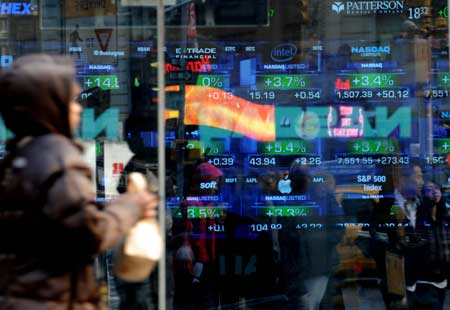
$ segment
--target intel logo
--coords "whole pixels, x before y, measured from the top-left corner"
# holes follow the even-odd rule
[[[286,62],[292,60],[297,53],[298,49],[296,48],[298,47],[293,44],[288,44],[282,44],[277,46],[272,49],[270,56],[273,61],[278,62]]]

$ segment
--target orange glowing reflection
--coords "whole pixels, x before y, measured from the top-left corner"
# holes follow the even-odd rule
[[[186,125],[203,125],[228,130],[259,141],[275,141],[275,110],[273,105],[260,105],[236,96],[223,90],[215,88],[202,86],[188,85],[185,88],[185,116],[184,121]],[[168,87],[167,91],[174,90]]]

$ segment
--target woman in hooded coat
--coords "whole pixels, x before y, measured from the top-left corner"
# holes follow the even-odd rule
[[[0,309],[40,310],[55,309],[89,310],[97,308],[98,298],[93,263],[96,255],[114,246],[139,219],[156,215],[157,197],[149,193],[124,194],[103,208],[97,204],[95,194],[92,190],[90,170],[82,159],[81,149],[75,142],[72,134],[79,124],[82,107],[75,101],[80,89],[75,80],[73,66],[66,58],[43,55],[30,55],[18,59],[13,66],[0,72],[0,113],[6,126],[15,136],[7,144],[7,155],[0,164]]]

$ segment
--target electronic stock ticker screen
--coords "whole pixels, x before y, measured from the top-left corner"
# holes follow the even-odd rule
[[[388,184],[393,177],[392,167],[407,167],[417,163],[431,177],[445,187],[448,181],[446,171],[449,164],[446,150],[449,146],[447,120],[449,76],[448,56],[439,48],[431,49],[419,39],[399,37],[384,41],[353,40],[337,41],[232,42],[228,41],[201,42],[195,47],[177,42],[170,42],[167,47],[168,59],[179,65],[165,64],[169,82],[180,74],[180,62],[186,67],[181,73],[189,79],[182,88],[175,89],[167,96],[183,96],[186,149],[198,149],[204,160],[224,173],[220,181],[200,182],[198,194],[186,197],[192,201],[215,201],[207,207],[191,207],[188,215],[194,218],[219,217],[228,212],[260,219],[261,225],[250,227],[254,230],[280,229],[278,224],[271,224],[274,218],[290,218],[297,228],[313,226],[322,227],[324,218],[346,213],[345,202],[351,200],[352,204],[392,196],[395,189]],[[211,188],[217,189],[216,195],[210,196]],[[426,117],[427,110],[432,112],[432,118]],[[331,201],[323,198],[328,195],[334,197]],[[337,225],[352,224],[340,221]]]

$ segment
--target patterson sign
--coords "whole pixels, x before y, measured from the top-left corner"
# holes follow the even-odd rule
[[[394,14],[402,14],[404,7],[404,0],[398,1],[391,0],[387,1],[377,0],[375,1],[350,1],[342,2],[344,1],[332,2],[331,9],[337,14],[357,15],[376,14],[383,14],[387,15]]]

